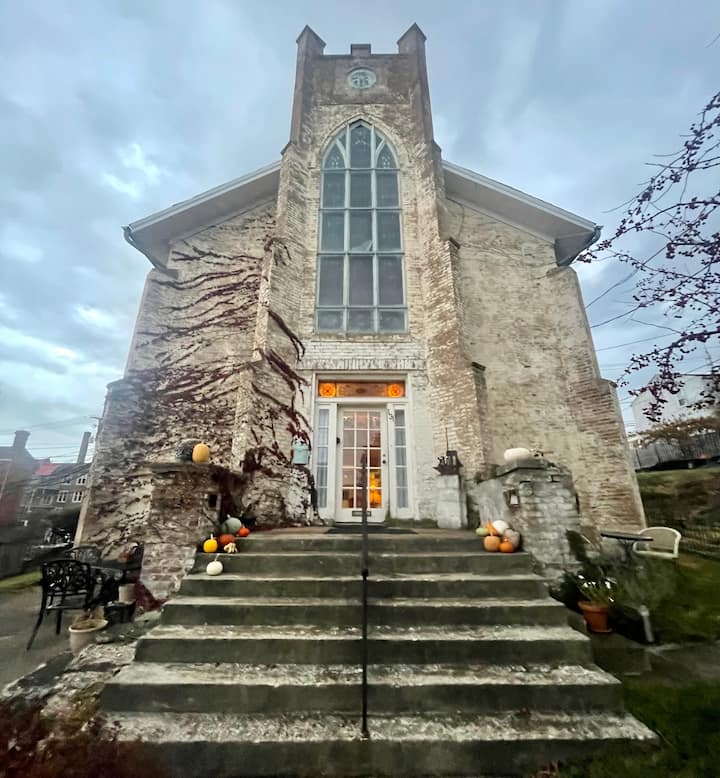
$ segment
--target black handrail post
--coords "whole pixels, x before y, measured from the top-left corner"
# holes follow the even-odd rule
[[[368,553],[368,517],[367,494],[367,456],[364,452],[361,457],[361,505],[362,527],[362,646],[362,715],[361,734],[363,739],[368,739],[369,735],[367,718],[368,708],[368,685],[367,680],[368,658],[368,594],[367,590],[369,570]]]

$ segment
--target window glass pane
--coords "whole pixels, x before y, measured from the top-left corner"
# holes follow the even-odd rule
[[[349,261],[349,305],[373,305],[373,260],[372,256],[352,256]]]
[[[374,330],[373,321],[373,309],[348,309],[348,330],[360,332],[370,332]]]
[[[396,168],[396,163],[393,154],[387,146],[383,146],[378,156],[377,168],[388,169]]]
[[[318,295],[318,304],[322,306],[329,306],[334,305],[339,306],[343,305],[343,278],[344,256],[322,256],[320,259]]]
[[[395,212],[378,212],[377,217],[378,250],[398,250],[401,248],[400,241],[400,228],[399,213]]]
[[[350,251],[370,251],[373,249],[372,240],[372,216],[370,211],[363,211],[359,212],[350,212]]]
[[[335,146],[334,146],[327,156],[324,165],[325,169],[331,169],[344,168],[345,166],[344,160],[341,151]]]
[[[317,321],[317,327],[319,331],[337,332],[343,330],[343,310],[318,310]]]
[[[344,213],[323,213],[322,220],[322,231],[321,250],[326,251],[344,251]]]
[[[407,488],[398,487],[397,492],[398,508],[408,508],[408,492]]]
[[[377,172],[377,203],[378,207],[398,207],[398,190],[397,173],[393,172]]]
[[[371,150],[370,146],[371,140],[371,136],[370,129],[362,125],[357,125],[351,129],[351,138],[350,159],[352,168],[367,168],[371,167]]]
[[[364,173],[352,173],[351,178],[350,203],[351,207],[371,207],[371,172]]]
[[[325,172],[323,176],[323,207],[344,207],[345,203],[345,172]]]
[[[397,256],[381,256],[378,258],[379,268],[379,279],[378,283],[379,299],[379,305],[402,305],[404,301],[403,298],[403,289],[402,266],[401,257]]]
[[[382,331],[405,331],[405,313],[403,310],[393,309],[379,310],[379,329]]]

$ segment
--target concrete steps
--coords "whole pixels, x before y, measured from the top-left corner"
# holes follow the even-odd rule
[[[284,664],[280,673],[278,666],[231,663],[146,663],[134,664],[122,670],[104,691],[103,702],[106,709],[123,711],[181,712],[259,714],[312,711],[356,715],[361,693],[361,667],[352,665],[312,665]],[[498,667],[480,664],[446,665],[402,665],[372,665],[369,669],[369,708],[386,712],[426,711],[434,713],[470,713],[511,711],[526,708],[539,711],[622,711],[621,685],[614,678],[600,670],[577,665],[515,665]]]
[[[145,740],[179,778],[211,773],[217,778],[251,775],[445,775],[462,776],[527,774],[545,763],[618,742],[652,742],[652,733],[623,712],[620,683],[591,664],[590,641],[567,626],[565,608],[548,598],[544,579],[533,572],[532,559],[525,554],[486,554],[472,534],[442,532],[405,536],[370,537],[369,678],[370,741],[360,739],[361,674],[360,537],[300,533],[250,536],[237,555],[221,557],[226,571],[219,577],[206,576],[204,568],[213,555],[198,554],[195,571],[184,579],[179,594],[164,606],[160,625],[139,640],[134,663],[120,672],[104,689],[101,705],[122,738]]]
[[[368,591],[371,598],[395,597],[410,598],[470,598],[481,600],[497,597],[500,583],[503,595],[512,598],[530,599],[547,597],[547,588],[544,580],[533,573],[513,573],[503,575],[448,573],[406,574],[393,576],[373,575],[369,582]],[[226,573],[218,577],[208,576],[204,573],[196,573],[185,578],[180,589],[180,595],[196,596],[251,597],[261,594],[270,597],[294,596],[299,597],[321,597],[359,600],[361,596],[361,583],[359,575],[323,576],[314,575],[302,576],[278,576]]]
[[[652,733],[632,717],[616,713],[588,714],[523,712],[518,714],[492,715],[374,716],[368,721],[372,739],[365,741],[358,737],[358,721],[350,717],[316,714],[278,716],[181,713],[113,715],[113,722],[118,726],[120,739],[144,739],[174,775],[253,776],[294,776],[521,775],[553,760],[579,756],[591,751],[630,741],[651,744]]]
[[[480,554],[476,552],[447,552],[379,553],[371,550],[369,557],[370,566],[375,575],[454,573],[493,574],[500,572],[530,572],[531,560],[527,554],[521,553],[505,556],[497,554]],[[359,547],[357,552],[317,551],[268,553],[243,551],[232,555],[223,554],[221,558],[225,571],[230,573],[274,575],[298,575],[345,576],[359,573],[361,567]],[[207,564],[217,555],[201,553],[197,556],[196,571],[203,571]]]
[[[136,653],[138,661],[199,662],[235,662],[239,659],[249,663],[305,663],[314,664],[359,663],[361,656],[361,633],[359,627],[333,627],[309,625],[274,626],[258,625],[219,625],[205,626],[161,625],[140,639]],[[461,625],[396,628],[373,625],[370,629],[368,645],[369,661],[375,663],[471,662],[482,656],[493,662],[495,657],[502,657],[503,663],[550,662],[587,663],[591,661],[590,644],[586,637],[568,627],[535,627],[495,625],[483,627],[473,627]]]
[[[360,622],[362,610],[357,599],[258,597],[249,598],[208,596],[180,596],[167,603],[163,610],[162,619],[164,624],[192,625],[211,624],[262,624],[267,625],[308,624],[334,626],[357,626]],[[566,609],[559,603],[550,599],[486,599],[481,602],[465,599],[384,598],[371,600],[369,604],[369,620],[371,624],[409,627],[419,624],[458,624],[481,625],[497,624],[520,625],[562,625],[567,623]]]

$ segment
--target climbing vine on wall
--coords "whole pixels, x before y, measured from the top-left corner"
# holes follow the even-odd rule
[[[173,250],[172,270],[151,274],[125,378],[112,387],[100,429],[92,487],[93,540],[108,545],[122,545],[147,535],[166,536],[169,530],[187,531],[187,527],[172,527],[171,517],[147,515],[151,477],[147,473],[147,461],[173,461],[179,444],[188,439],[204,440],[210,446],[215,464],[236,472],[231,480],[217,479],[223,514],[245,515],[277,525],[292,521],[285,501],[290,455],[288,441],[294,437],[309,442],[309,423],[297,406],[307,383],[293,367],[304,353],[304,345],[285,320],[264,301],[271,272],[291,260],[287,246],[280,238],[267,234],[258,255],[220,251],[208,241],[187,239]],[[313,477],[307,468],[294,469],[304,479],[304,507],[309,504]],[[256,335],[262,316],[278,336],[271,342]],[[238,428],[244,427],[244,447],[238,451],[236,437]]]

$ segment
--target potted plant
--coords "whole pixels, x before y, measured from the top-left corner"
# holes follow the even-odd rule
[[[580,572],[576,576],[576,583],[583,599],[578,601],[578,606],[582,612],[589,630],[598,633],[607,633],[611,631],[608,625],[608,617],[613,600],[614,586],[611,580],[603,575],[596,578],[589,578]]]

